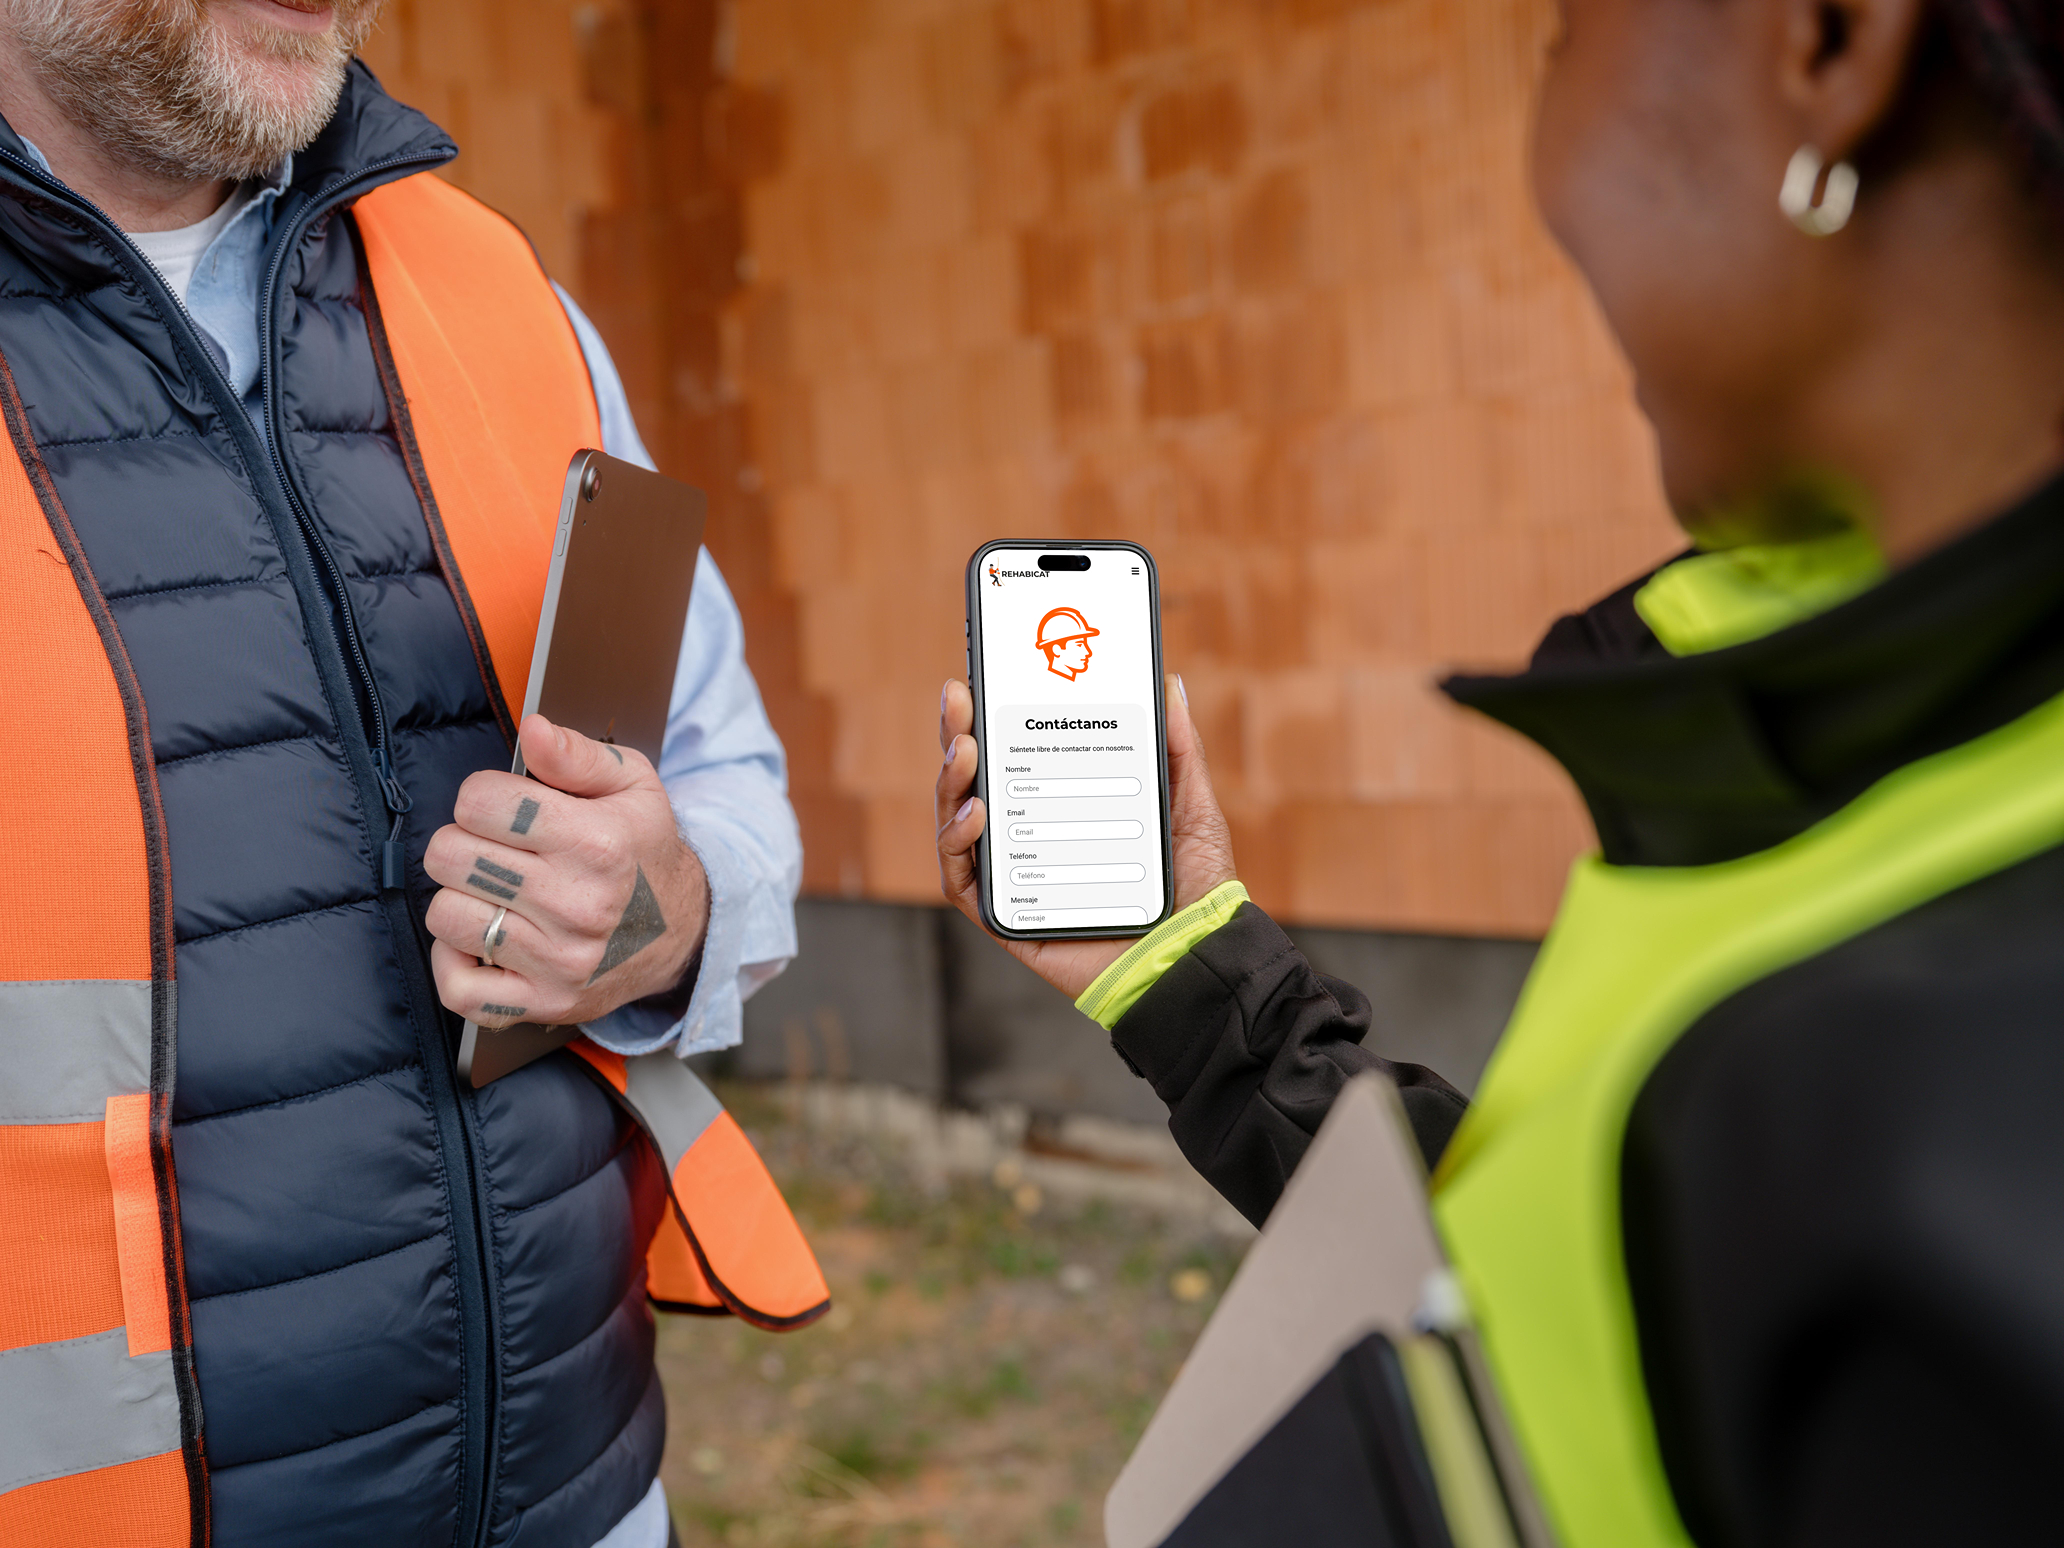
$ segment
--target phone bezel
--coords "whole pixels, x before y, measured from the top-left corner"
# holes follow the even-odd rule
[[[970,558],[966,571],[966,633],[968,681],[974,704],[974,735],[978,753],[975,792],[992,818],[994,813],[988,786],[989,757],[986,744],[980,620],[982,565],[992,551],[1034,549],[1047,553],[1088,552],[1125,552],[1141,560],[1148,583],[1149,624],[1153,665],[1152,708],[1156,745],[1164,909],[1143,926],[1120,928],[1102,927],[1020,930],[1004,925],[992,909],[986,881],[992,870],[993,822],[986,824],[976,849],[976,893],[982,924],[998,937],[1010,940],[1120,939],[1144,937],[1174,914],[1173,853],[1166,734],[1165,679],[1161,639],[1158,571],[1152,555],[1142,546],[1129,540],[1001,539],[984,543]]]

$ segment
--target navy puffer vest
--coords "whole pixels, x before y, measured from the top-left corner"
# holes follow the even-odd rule
[[[11,131],[0,131],[0,341],[38,443],[140,678],[169,833],[177,969],[176,1165],[217,1548],[468,1548],[483,1543],[589,1548],[644,1494],[656,1472],[664,1424],[641,1261],[664,1197],[653,1154],[576,1061],[559,1054],[475,1094],[453,1077],[454,1019],[437,1006],[420,920],[430,892],[419,858],[469,772],[509,766],[509,726],[483,679],[408,468],[406,411],[383,390],[382,342],[365,301],[349,201],[386,180],[421,173],[455,153],[444,135],[354,67],[337,116],[307,152],[277,210],[263,311],[267,448],[170,292],[101,215],[34,168]],[[383,887],[381,857],[401,804],[406,885]],[[63,727],[54,725],[46,756],[63,757]]]

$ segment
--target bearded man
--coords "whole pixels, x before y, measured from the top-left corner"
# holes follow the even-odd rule
[[[737,609],[703,555],[660,767],[544,723],[515,724],[566,459],[583,444],[646,462],[607,352],[512,227],[432,175],[455,147],[353,60],[379,0],[0,0],[0,579],[0,1544],[661,1547],[671,1534],[656,1476],[664,1429],[645,1254],[655,1296],[794,1326],[823,1308],[813,1262],[762,1297],[749,1283],[768,1217],[741,1218],[751,1156],[675,1056],[737,1040],[741,999],[790,957],[800,852],[779,748],[744,662]],[[589,1040],[474,1092],[454,1072],[459,1018],[581,1023]],[[691,1174],[709,1136],[724,1150],[717,1224],[698,1229]],[[639,1091],[688,1092],[693,1128],[654,1118]],[[506,773],[518,733],[534,783]]]

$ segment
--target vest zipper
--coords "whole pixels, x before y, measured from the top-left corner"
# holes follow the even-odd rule
[[[442,1030],[443,1014],[428,967],[428,941],[408,905],[403,825],[412,802],[395,774],[388,726],[339,567],[323,537],[284,452],[275,363],[277,286],[287,258],[312,223],[389,169],[423,165],[422,157],[374,162],[292,214],[281,210],[260,295],[260,388],[268,432],[266,449],[277,481],[312,554],[318,555],[337,598],[332,619],[342,655],[356,670],[378,787],[393,823],[381,854],[382,899],[397,939],[414,939],[418,951],[397,953],[428,1026]],[[455,1252],[466,1341],[463,1378],[467,1397],[463,1447],[465,1462],[457,1543],[475,1548],[485,1543],[491,1518],[489,1487],[498,1459],[500,1364],[494,1359],[493,1300],[475,1112],[459,1093],[448,1037],[439,1036],[423,1053],[440,1125],[440,1141],[463,1174],[464,1210],[459,1209],[461,1188],[452,1187],[455,1239],[473,1247],[471,1262],[463,1249]]]
[[[252,488],[275,528],[303,614],[325,616],[335,661],[318,648],[314,661],[340,716],[339,730],[362,806],[371,813],[375,803],[393,820],[379,857],[380,901],[397,944],[412,942],[416,949],[398,951],[446,1167],[462,1328],[462,1477],[455,1542],[462,1548],[480,1548],[491,1522],[489,1487],[498,1459],[499,1364],[494,1357],[493,1306],[475,1115],[458,1090],[451,1043],[428,963],[428,943],[407,902],[403,820],[413,805],[394,769],[391,741],[376,683],[361,642],[341,568],[324,540],[282,451],[275,368],[277,283],[285,261],[316,219],[379,182],[446,163],[456,151],[390,157],[367,164],[313,197],[291,193],[281,196],[260,301],[260,380],[267,430],[264,447],[240,399],[159,270],[98,207],[13,149],[0,146],[0,163],[37,194],[81,219],[152,297],[200,375],[251,473],[269,465],[275,488],[267,492],[255,476]],[[300,577],[278,518],[284,513],[314,573]],[[359,720],[357,746],[340,717],[347,698]]]
[[[385,891],[407,886],[404,820],[413,805],[395,771],[388,724],[377,683],[362,642],[342,572],[285,457],[272,354],[276,284],[287,257],[312,221],[342,199],[335,190],[320,200],[314,200],[291,221],[282,221],[260,291],[260,394],[267,425],[267,452],[276,480],[284,491],[304,543],[321,567],[331,601],[329,618],[339,649],[354,675],[355,701],[372,752],[380,795],[393,824],[380,854],[380,886]]]

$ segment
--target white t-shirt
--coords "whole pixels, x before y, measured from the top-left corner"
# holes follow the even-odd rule
[[[256,183],[236,184],[216,211],[201,221],[188,226],[155,232],[126,231],[131,241],[160,272],[172,291],[184,305],[196,266],[206,250],[256,192]]]

